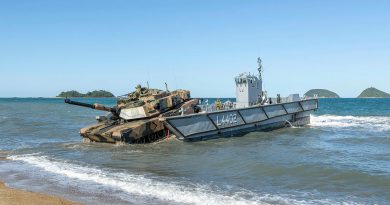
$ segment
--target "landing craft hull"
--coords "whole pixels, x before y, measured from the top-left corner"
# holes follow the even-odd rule
[[[285,127],[290,125],[297,126],[302,126],[310,123],[310,114],[311,114],[318,109],[318,99],[312,99],[310,100],[304,100],[293,102],[276,104],[261,106],[255,106],[247,108],[227,110],[209,113],[195,114],[186,116],[170,117],[165,120],[165,124],[171,132],[175,134],[178,139],[189,141],[194,141],[221,137],[234,136],[253,131],[271,130]]]

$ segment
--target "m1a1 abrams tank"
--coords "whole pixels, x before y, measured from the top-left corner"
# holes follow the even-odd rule
[[[97,117],[98,123],[81,129],[79,134],[84,138],[94,142],[117,143],[115,142],[136,143],[147,143],[159,140],[167,136],[167,130],[164,125],[162,118],[172,116],[182,115],[196,113],[201,110],[197,106],[199,100],[190,98],[190,92],[186,90],[177,90],[172,92],[146,88],[138,85],[135,91],[126,95],[117,98],[117,105],[113,107],[108,107],[98,104],[89,104],[73,101],[69,99],[65,99],[65,103],[110,112],[105,116],[101,116]]]

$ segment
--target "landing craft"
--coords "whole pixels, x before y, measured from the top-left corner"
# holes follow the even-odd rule
[[[97,104],[87,104],[66,99],[65,103],[76,105],[109,112],[107,116],[97,117],[98,123],[80,130],[80,135],[86,139],[95,142],[115,143],[119,142],[132,143],[150,143],[173,135],[180,140],[191,141],[238,135],[253,131],[271,130],[291,126],[302,126],[310,123],[310,114],[318,109],[318,99],[301,99],[298,94],[293,94],[286,98],[282,98],[279,94],[276,98],[267,98],[267,92],[262,90],[262,75],[263,71],[260,58],[258,58],[258,76],[251,74],[242,73],[235,78],[236,90],[236,103],[228,101],[223,103],[219,100],[213,105],[201,103],[199,99],[192,99],[188,90],[165,91],[137,86],[135,91],[117,99],[117,106],[109,107]]]

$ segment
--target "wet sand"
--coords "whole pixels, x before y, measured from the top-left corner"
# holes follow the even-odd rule
[[[59,197],[43,194],[26,191],[9,188],[5,186],[3,182],[0,182],[0,205],[79,205],[80,203],[73,202]]]

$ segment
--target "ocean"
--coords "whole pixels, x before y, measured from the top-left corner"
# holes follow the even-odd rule
[[[225,138],[196,142],[184,142],[171,138],[157,143],[141,145],[120,145],[89,143],[84,143],[78,133],[80,128],[95,122],[95,116],[104,114],[99,111],[64,104],[62,99],[34,98],[2,98],[0,102],[0,155],[8,160],[0,160],[0,179],[12,187],[62,196],[69,199],[90,204],[270,204],[390,204],[390,99],[320,99],[318,112],[311,116],[311,125],[297,128],[286,128],[269,132],[253,132],[240,137]],[[115,99],[79,99],[88,102],[96,102],[108,105],[114,105]]]

